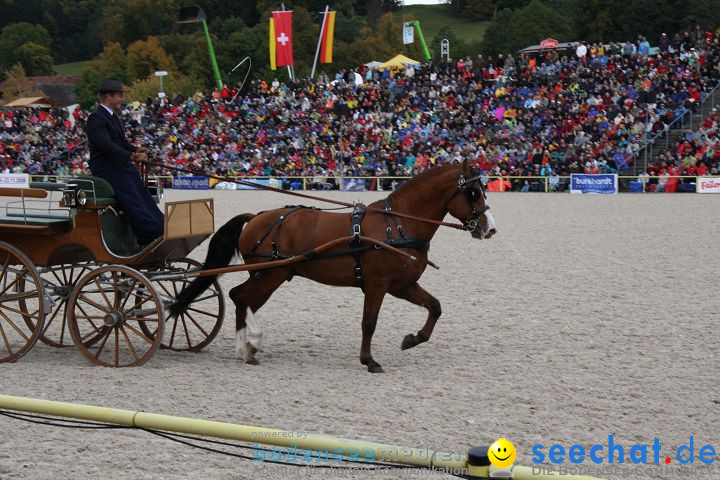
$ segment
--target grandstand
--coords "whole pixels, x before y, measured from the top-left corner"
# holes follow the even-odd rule
[[[489,176],[532,177],[566,176],[572,173],[658,173],[674,164],[679,173],[690,171],[676,152],[679,140],[704,121],[717,102],[720,73],[720,47],[717,36],[709,35],[661,45],[653,56],[642,45],[642,36],[631,50],[620,44],[588,45],[586,57],[552,55],[463,59],[450,63],[427,64],[414,68],[379,71],[358,67],[363,84],[356,85],[354,72],[341,71],[329,82],[285,84],[276,80],[255,82],[237,95],[233,88],[195,93],[192,97],[129,103],[124,113],[132,142],[147,146],[155,157],[169,165],[188,166],[227,175],[296,177],[379,176],[410,176],[436,165],[470,159]],[[52,175],[83,172],[87,155],[82,144],[86,111],[6,109],[0,112],[0,166],[7,171]],[[718,169],[718,157],[695,158],[708,173]],[[510,189],[521,190],[538,183],[524,179],[510,181]],[[717,142],[717,130],[710,129],[705,142]]]

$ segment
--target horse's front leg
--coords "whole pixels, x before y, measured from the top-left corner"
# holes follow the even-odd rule
[[[401,350],[406,350],[429,340],[433,331],[434,327],[442,312],[440,302],[416,283],[406,289],[390,291],[391,294],[396,297],[424,307],[428,310],[428,317],[423,327],[416,335],[410,334],[406,335],[403,340],[401,346]]]
[[[372,358],[371,351],[371,340],[375,330],[379,313],[386,291],[384,288],[366,289],[365,293],[364,308],[362,322],[362,341],[360,355],[360,360],[362,364],[367,366],[369,372],[374,373],[385,373],[381,366]]]

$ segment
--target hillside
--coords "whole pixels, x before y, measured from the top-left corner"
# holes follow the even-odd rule
[[[412,15],[415,19],[419,20],[426,42],[430,43],[435,36],[442,28],[446,26],[452,29],[457,38],[463,40],[469,44],[482,41],[485,31],[491,22],[473,21],[456,15],[449,5],[412,5],[399,8],[397,12],[398,19],[406,15]]]

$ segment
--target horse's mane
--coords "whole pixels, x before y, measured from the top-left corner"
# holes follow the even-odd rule
[[[461,165],[459,164],[447,164],[438,167],[434,167],[424,171],[420,174],[413,177],[395,190],[388,197],[389,200],[394,196],[409,192],[417,188],[418,185],[422,184],[427,180],[446,171]]]

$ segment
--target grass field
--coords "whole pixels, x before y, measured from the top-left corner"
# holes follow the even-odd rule
[[[456,15],[449,5],[412,5],[399,8],[397,12],[398,17],[402,18],[403,15],[413,15],[415,19],[419,20],[424,37],[429,44],[435,36],[442,28],[446,26],[452,29],[457,38],[469,43],[482,41],[485,31],[491,22],[483,21],[473,21]]]
[[[82,61],[76,62],[63,64],[54,66],[54,69],[57,75],[70,76],[79,76],[83,73],[86,68],[88,61]]]

